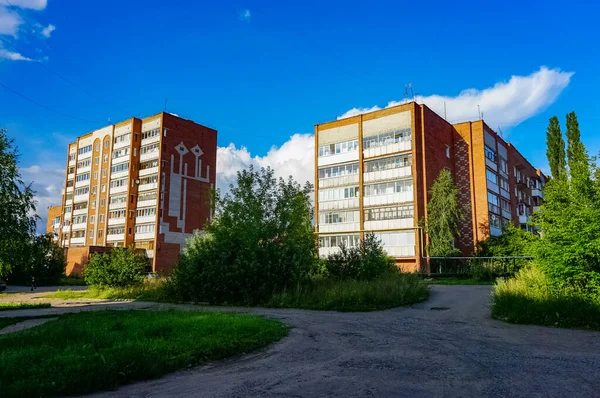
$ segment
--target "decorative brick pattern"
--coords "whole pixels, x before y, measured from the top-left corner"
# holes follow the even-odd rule
[[[460,231],[459,243],[461,248],[472,248],[474,243],[473,240],[473,229],[472,222],[473,214],[471,204],[471,192],[469,158],[469,144],[463,139],[459,137],[455,144],[455,181],[459,189],[459,200],[464,206],[467,214],[461,226]]]

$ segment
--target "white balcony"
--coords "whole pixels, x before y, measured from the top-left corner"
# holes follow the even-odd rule
[[[319,210],[322,211],[332,210],[345,209],[349,209],[358,208],[359,204],[359,198],[351,198],[349,199],[335,200],[331,201],[319,202]]]
[[[106,241],[109,242],[124,241],[124,233],[120,233],[122,234],[110,234],[106,236]]]
[[[155,142],[159,142],[160,140],[160,134],[156,136],[151,138],[143,139],[141,141],[141,146],[144,146]]]
[[[131,141],[130,139],[128,140],[121,141],[117,143],[114,143],[112,147],[113,149],[117,149],[130,146]]]
[[[128,189],[127,183],[126,185],[115,187],[110,188],[110,193],[111,195],[121,193],[125,193],[129,190]]]
[[[372,196],[365,196],[363,202],[365,207],[371,206],[375,206],[392,204],[408,202],[413,202],[414,200],[413,191],[409,191],[407,192],[403,192]]]
[[[70,226],[63,226],[62,228],[62,232],[65,233],[71,232],[70,231]]]
[[[155,199],[151,200],[139,201],[137,203],[137,208],[147,207],[151,207],[156,205],[157,204],[157,200]]]
[[[52,228],[55,229],[59,229],[61,227],[61,223],[54,223],[53,225],[52,223]]]
[[[158,188],[158,184],[157,182],[153,182],[155,183],[143,184],[139,185],[138,191],[142,191],[153,190]]]
[[[126,170],[122,171],[113,173],[112,172],[110,176],[112,180],[128,177],[129,173],[129,170]]]
[[[75,160],[70,160],[68,163],[69,166],[75,166],[76,162]]]
[[[398,168],[364,173],[364,183],[370,183],[370,182],[387,180],[396,179],[407,177],[411,175],[412,171],[411,166],[407,166]]]
[[[323,248],[319,248],[319,256],[323,257],[327,257],[332,254],[336,253],[340,251],[340,248],[338,247],[321,247]]]
[[[73,203],[72,199],[66,199],[65,202],[65,206],[73,205],[71,204]]]
[[[328,224],[324,223],[319,225],[319,232],[322,233],[343,232],[356,231],[360,231],[360,222],[348,222],[346,223],[336,223]]]
[[[88,193],[80,195],[74,196],[74,202],[77,203],[81,202],[85,202],[89,201],[89,191]]]
[[[71,238],[70,243],[71,246],[81,246],[85,245],[86,238],[84,237],[80,237],[76,238]]]
[[[321,157],[318,158],[318,167],[322,167],[339,163],[345,163],[354,161],[358,161],[359,155],[358,151],[350,151],[352,152],[347,152]]]
[[[415,257],[415,245],[389,246],[383,245],[383,249],[389,256],[394,257]]]
[[[146,253],[146,257],[150,259],[153,258],[154,258],[154,250],[146,250],[145,253]]]
[[[72,230],[85,230],[87,227],[87,222],[82,223],[72,224]]]
[[[364,221],[364,227],[365,231],[373,231],[394,229],[409,228],[414,228],[414,218],[410,218],[398,219],[390,220],[386,220]]]
[[[73,215],[78,215],[87,214],[88,212],[88,208],[82,208],[84,209],[79,209],[73,210]]]
[[[67,174],[67,178],[65,179],[70,180],[74,180],[75,176],[75,174],[73,173],[69,173],[71,174]]]
[[[126,201],[122,201],[124,202],[114,203],[109,204],[109,209],[112,210],[121,209],[126,208],[127,204],[127,202]]]
[[[71,187],[66,187],[66,191],[67,193],[69,192],[73,192],[74,188],[73,186],[69,186]]]
[[[79,168],[76,171],[78,176],[79,175],[86,173],[91,172],[91,165],[87,166]]]
[[[93,151],[90,151],[83,154],[79,154],[77,158],[78,161],[84,160],[92,157],[92,155]]]
[[[398,152],[409,151],[411,148],[411,140],[406,140],[408,141],[403,141],[386,145],[375,147],[370,148],[363,150],[364,158],[368,158],[373,157],[396,153]]]
[[[126,218],[124,217],[120,218],[112,218],[108,219],[108,226],[122,225],[126,224],[125,223]]]
[[[136,217],[136,224],[140,224],[145,223],[145,224],[150,223],[155,223],[156,221],[156,215],[150,215],[148,216],[142,216]]]
[[[534,188],[533,190],[532,188],[531,195],[534,197],[539,197],[543,199],[545,197],[543,191],[538,188]]]
[[[156,151],[145,153],[140,156],[140,162],[154,159],[158,159],[160,153],[157,149]]]
[[[75,183],[75,187],[78,188],[88,186],[90,185],[90,180],[86,180],[84,181],[80,181]]]
[[[140,177],[154,174],[158,174],[158,165],[157,167],[153,167],[141,170],[139,170],[139,175]]]
[[[134,238],[136,240],[145,240],[154,239],[155,235],[155,232],[146,232],[142,233],[135,233]]]

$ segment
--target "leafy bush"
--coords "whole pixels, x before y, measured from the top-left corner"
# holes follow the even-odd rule
[[[58,283],[64,275],[66,266],[66,259],[64,253],[64,249],[58,246],[51,234],[36,236],[27,241],[21,242],[21,251],[19,255],[19,265],[14,267],[9,275],[9,279],[11,283],[20,284],[29,284],[34,276],[38,285],[53,285]]]
[[[600,330],[600,301],[591,297],[584,292],[571,288],[557,288],[552,282],[551,278],[546,275],[540,266],[533,264],[519,271],[515,277],[507,281],[499,281],[492,294],[492,317],[498,319],[513,323],[528,324],[536,324],[549,326],[591,328]]]
[[[306,280],[315,271],[317,246],[311,219],[310,193],[313,187],[308,184],[303,188],[292,179],[275,179],[273,170],[268,168],[257,171],[252,168],[237,173],[237,186],[231,186],[230,193],[221,198],[219,194],[215,194],[216,217],[201,233],[191,238],[172,275],[172,286],[179,300],[188,301],[252,305],[269,299],[273,293]]]
[[[137,253],[129,248],[114,247],[110,253],[98,253],[92,254],[89,262],[84,269],[84,275],[85,281],[88,285],[96,287],[124,287],[137,285],[143,283],[145,278],[145,269],[147,265],[147,260],[144,255]]]
[[[345,244],[340,245],[340,251],[330,254],[327,259],[326,264],[329,277],[340,280],[346,279],[367,280],[371,280],[386,274],[396,269],[394,265],[394,261],[384,251],[380,240],[372,233],[368,233],[360,243],[359,247],[354,247],[348,248]]]
[[[476,281],[481,282],[487,282],[495,280],[496,275],[493,268],[488,266],[483,262],[474,260],[470,263],[469,268],[471,277]]]

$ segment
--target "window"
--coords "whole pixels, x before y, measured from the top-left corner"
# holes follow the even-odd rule
[[[94,172],[94,180],[97,180],[98,178],[98,172]]]
[[[71,174],[74,173],[75,169],[75,168],[76,167],[72,166],[68,168],[68,170],[67,174]]]
[[[331,224],[340,223],[355,222],[359,222],[359,211],[342,211],[340,212],[331,212],[323,213],[319,214],[319,224]]]
[[[105,154],[103,157],[103,161],[104,163],[108,162],[108,154]]]
[[[137,155],[137,151],[136,153],[137,149],[138,148],[134,148],[133,151],[133,156],[136,157]]]
[[[487,180],[497,185],[498,185],[498,177],[495,173],[488,169],[486,169],[486,176]]]
[[[487,159],[491,160],[492,162],[496,162],[496,155],[495,151],[486,145],[484,147],[485,151],[485,155]]]
[[[65,206],[64,211],[64,213],[71,213],[72,209],[72,207],[70,206]],[[65,225],[67,225],[66,222]],[[68,221],[67,219],[66,221]]]
[[[159,182],[158,181],[158,174],[144,177],[143,176],[140,180],[140,185],[155,183]]]
[[[130,162],[125,162],[127,163],[122,163],[111,167],[111,173],[116,173],[128,171],[129,163]]]
[[[129,154],[129,147],[125,147],[123,148],[117,149],[112,152],[112,158],[113,160],[116,159],[130,155]]]
[[[152,153],[158,153],[159,149],[159,143],[152,143],[154,144],[147,145],[140,148],[140,155],[142,155]]]
[[[130,226],[128,229],[128,234],[131,235],[132,233],[132,229]]]
[[[141,133],[142,140],[154,138],[159,136],[160,134],[160,129],[158,128],[156,128],[151,130],[143,132]]]
[[[102,223],[104,220],[104,215],[102,214],[100,215],[99,216],[99,223]]]
[[[93,187],[92,188],[92,195],[95,195],[97,192],[97,187],[95,186]]]
[[[98,238],[102,238],[103,236],[103,230],[101,229],[99,230],[98,231]]]
[[[348,141],[320,146],[318,156],[321,157],[350,152],[357,151],[358,149],[358,140],[352,140]]]
[[[404,167],[409,167],[412,163],[412,155],[401,155],[397,156],[384,158],[369,161],[365,163],[365,172],[373,172],[383,170],[399,168]]]
[[[367,149],[382,146],[411,140],[411,127],[408,128],[398,129],[390,131],[376,135],[363,138],[363,149]]]
[[[100,149],[100,143],[97,143],[96,145],[96,149],[94,150],[99,151]]]
[[[83,230],[79,230],[77,231],[73,231],[72,236],[72,238],[85,238],[85,231]]]
[[[142,224],[140,225],[136,225],[135,228],[135,232],[138,233],[153,233],[155,230],[155,224]]]
[[[134,242],[134,248],[136,249],[153,250],[154,248],[154,242],[152,241],[145,241],[141,242]]]
[[[100,207],[104,207],[105,205],[105,200],[103,197],[100,201]]]
[[[103,145],[105,149],[107,149],[109,145],[109,140],[105,140],[104,143],[104,145]]]
[[[358,174],[358,163],[349,164],[329,167],[319,169],[319,178],[339,177],[347,175],[351,175]]]
[[[111,219],[121,218],[125,218],[126,214],[126,210],[124,209],[120,210],[109,211],[108,218]]]
[[[71,192],[67,193],[66,194],[66,199],[67,201],[72,199],[72,197],[73,193]]]
[[[64,222],[64,226],[69,226],[71,222],[69,221],[71,220],[65,220]]]
[[[488,193],[488,198],[489,208],[490,212],[497,213],[495,214],[500,214],[500,206],[499,197],[493,193],[489,192]]]
[[[131,137],[131,133],[128,133],[124,134],[117,136],[114,137],[114,144],[129,142]]]
[[[101,191],[103,194],[106,190],[106,184],[102,184],[101,187]]]
[[[347,187],[345,188],[341,188],[322,190],[319,191],[319,201],[327,201],[343,199],[358,197],[359,193],[359,187]]]
[[[80,155],[88,153],[92,151],[92,145],[89,145],[81,148],[79,148],[78,153]]]
[[[77,168],[85,168],[90,166],[91,164],[91,159],[84,159],[86,160],[82,160],[77,163]]]
[[[121,204],[126,203],[127,195],[119,195],[117,196],[111,196],[109,200],[109,204],[112,205],[117,205]]]
[[[156,159],[154,160],[147,161],[140,163],[140,165],[139,170],[143,170],[155,167],[158,167],[158,160]],[[357,169],[358,171],[358,167],[357,165]]]
[[[508,170],[507,161],[504,159],[500,157],[499,160],[500,171],[504,172],[504,173],[508,174]]]
[[[404,180],[400,181],[392,182],[365,185],[365,192],[364,196],[374,196],[405,192],[409,192],[413,190],[412,180]]]
[[[321,236],[319,239],[319,247],[338,247],[343,244],[347,247],[356,247],[360,245],[360,239],[359,235],[343,235],[341,236]]]
[[[76,215],[74,216],[73,217],[73,224],[77,224],[86,223],[87,221],[87,215]]]
[[[364,221],[388,220],[408,218],[414,218],[414,209],[412,204],[409,205],[397,206],[381,208],[365,209],[364,212]]]
[[[120,178],[122,179],[112,180],[110,183],[110,188],[115,188],[120,187],[127,186],[128,180],[128,178]]]
[[[143,217],[152,216],[156,215],[156,208],[154,207],[149,207],[151,208],[147,208],[137,209],[136,214],[137,217]]]
[[[123,234],[125,230],[125,227],[123,226],[119,226],[115,227],[109,227],[107,233],[107,235]]]
[[[90,239],[94,237],[94,232],[95,231],[91,230],[89,232],[89,237]]]
[[[75,190],[74,193],[75,196],[84,195],[89,193],[89,187],[83,187]]]
[[[501,202],[500,200],[502,210],[510,212],[511,210],[509,201],[505,200],[506,199],[501,199]]]
[[[75,153],[71,153],[70,155],[69,153],[69,159],[68,157],[69,162],[72,161],[74,161],[76,157],[76,154]]]
[[[489,215],[489,223],[490,227],[501,228],[501,217],[495,214],[491,213]]]
[[[96,202],[95,200],[91,202],[91,206],[93,210],[94,209],[96,208]]]
[[[450,158],[450,146],[446,146],[446,154],[447,158]]]
[[[90,173],[85,173],[76,176],[76,182],[88,181],[90,178]]]
[[[55,217],[53,224],[59,224],[60,222],[60,215],[59,217]]]
[[[154,200],[155,201],[157,197],[157,193],[156,191],[152,191],[150,192],[145,192],[139,195],[138,198],[138,203],[141,202],[146,201],[150,201]],[[132,194],[132,198],[133,200],[133,196]]]
[[[508,180],[504,179],[505,178],[500,178],[500,184],[501,188],[507,191],[510,191],[509,184]]]
[[[105,168],[103,171],[102,169],[102,178],[106,178],[107,172]]]
[[[80,202],[82,203],[77,203],[73,205],[73,209],[76,210],[86,209],[88,204],[87,202]]]
[[[90,216],[90,224],[94,224],[95,222],[95,216]]]
[[[74,183],[74,181],[72,180],[68,180],[66,184],[67,188],[69,187],[73,187]]]

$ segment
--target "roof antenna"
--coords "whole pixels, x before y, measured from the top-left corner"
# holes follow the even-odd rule
[[[478,109],[478,114],[479,120],[481,120],[481,116],[480,105],[477,105]]]
[[[444,101],[444,118],[447,122],[447,116],[446,105],[446,101]]]

